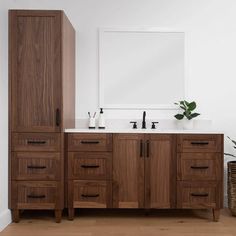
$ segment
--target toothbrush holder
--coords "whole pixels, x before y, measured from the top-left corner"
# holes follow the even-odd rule
[[[90,118],[89,119],[89,129],[95,129],[96,123],[96,119],[92,117]]]

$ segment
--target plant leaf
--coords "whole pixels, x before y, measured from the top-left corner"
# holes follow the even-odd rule
[[[180,109],[181,108],[184,110],[186,110],[186,107],[180,105]]]
[[[200,115],[199,113],[192,113],[191,116],[191,118],[194,118]]]
[[[178,120],[180,120],[184,118],[184,115],[182,114],[176,114],[174,117]]]
[[[189,101],[188,103],[185,99],[184,102],[186,105],[187,106],[189,106]]]
[[[192,101],[194,102],[189,103],[188,107],[189,109],[189,110],[193,111],[196,107],[196,102]]]
[[[236,145],[236,141],[231,139],[229,136],[227,136],[231,141],[234,145]]]
[[[224,153],[224,155],[234,157],[236,157],[235,155],[228,153]]]

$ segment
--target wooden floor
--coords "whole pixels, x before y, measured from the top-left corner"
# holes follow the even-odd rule
[[[202,210],[198,210],[194,211],[190,210],[184,210],[180,211],[174,210],[160,210],[150,212],[148,216],[145,215],[144,211],[130,210],[131,211],[97,210],[82,210],[77,213],[74,221],[68,221],[65,214],[61,223],[60,224],[54,223],[53,215],[52,212],[37,212],[37,214],[30,212],[24,212],[20,223],[11,223],[6,229],[0,233],[1,236],[96,236],[160,236],[228,236],[236,236],[236,217],[232,217],[228,211],[225,209],[221,211],[220,222],[212,222],[212,215],[210,211]]]

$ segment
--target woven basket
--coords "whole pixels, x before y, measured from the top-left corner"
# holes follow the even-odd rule
[[[228,167],[228,200],[228,206],[233,216],[236,216],[236,161],[231,161],[227,163]]]

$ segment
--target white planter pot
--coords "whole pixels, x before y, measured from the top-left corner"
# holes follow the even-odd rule
[[[186,130],[189,130],[193,129],[193,120],[189,120],[184,118],[182,121],[182,128]]]

